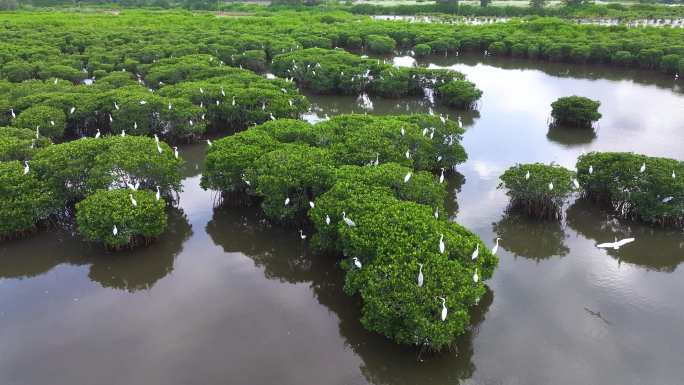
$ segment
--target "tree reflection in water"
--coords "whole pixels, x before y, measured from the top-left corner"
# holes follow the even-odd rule
[[[501,240],[499,246],[517,256],[540,261],[555,256],[564,256],[568,254],[570,250],[564,242],[568,238],[560,221],[542,221],[529,218],[523,215],[512,213],[504,215],[500,221],[493,224],[493,230]]]

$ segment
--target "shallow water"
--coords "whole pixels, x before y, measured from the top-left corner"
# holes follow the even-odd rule
[[[4,385],[47,384],[446,384],[676,384],[684,377],[684,268],[684,233],[621,222],[581,199],[571,204],[562,223],[540,223],[505,214],[507,196],[497,188],[499,173],[517,162],[555,162],[571,168],[581,151],[602,150],[632,151],[684,159],[684,91],[672,78],[635,71],[493,59],[448,57],[432,58],[422,63],[461,70],[484,91],[478,113],[434,108],[454,120],[460,117],[467,130],[463,142],[470,158],[449,181],[451,218],[473,229],[490,245],[496,236],[502,237],[499,268],[488,283],[490,290],[473,313],[473,331],[459,339],[458,351],[419,358],[415,350],[398,346],[361,328],[357,300],[342,294],[342,276],[334,258],[309,255],[296,231],[270,227],[251,209],[213,208],[214,194],[199,189],[204,145],[190,145],[180,150],[187,163],[180,208],[171,212],[170,229],[156,245],[127,254],[109,254],[79,241],[66,231],[48,232],[0,246],[0,383]],[[553,99],[575,93],[602,100],[602,118],[594,136],[579,132],[550,132],[546,125]],[[364,113],[356,97],[311,96],[313,107],[309,119],[350,112]],[[423,100],[385,100],[371,97],[374,113],[427,112],[430,106]],[[594,244],[629,234],[638,240],[618,251],[596,249]],[[396,63],[411,64],[405,57]]]

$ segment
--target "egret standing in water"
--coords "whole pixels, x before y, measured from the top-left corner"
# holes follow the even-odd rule
[[[343,210],[342,215],[343,220],[347,225],[347,226],[351,227],[355,227],[356,226],[355,222],[351,220],[351,219],[346,216],[346,212],[344,211]]]
[[[439,247],[439,252],[442,254],[446,253],[445,252],[445,244],[443,240],[443,234],[440,234]]]
[[[445,307],[445,303],[446,299],[442,297],[437,297],[442,301],[441,320],[444,321],[445,321],[447,317],[448,311],[446,305]]]
[[[360,261],[357,257],[353,257],[353,262],[355,266],[359,269],[363,268],[362,267],[362,265]]]
[[[417,278],[417,282],[419,287],[422,287],[424,282],[424,278],[422,270],[423,264],[419,263],[418,262],[419,268],[419,273]]]
[[[495,246],[492,248],[491,253],[495,255],[498,251],[499,245],[499,241],[502,239],[497,237],[496,239]]]
[[[129,196],[131,203],[134,207],[137,207],[137,202],[134,198],[132,194],[129,194]]]
[[[478,258],[479,254],[479,242],[476,246],[476,248],[471,255],[471,260],[476,260]]]

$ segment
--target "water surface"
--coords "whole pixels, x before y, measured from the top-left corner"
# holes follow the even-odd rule
[[[272,228],[252,209],[214,208],[215,194],[199,189],[204,145],[190,145],[180,150],[187,163],[179,208],[171,211],[169,231],[154,246],[128,253],[112,254],[80,241],[66,230],[40,233],[28,239],[0,244],[0,383],[4,385],[91,384],[451,384],[639,384],[662,385],[680,383],[684,375],[684,268],[684,233],[622,222],[584,200],[572,201],[562,222],[540,223],[506,213],[507,197],[497,188],[500,172],[518,162],[555,162],[571,168],[581,151],[604,150],[629,151],[684,159],[684,92],[670,77],[633,71],[476,58],[432,58],[420,64],[461,70],[485,92],[476,113],[440,108],[418,99],[385,100],[371,97],[372,111],[359,105],[356,97],[310,96],[314,107],[306,118],[314,120],[341,113],[406,113],[434,111],[462,121],[466,129],[463,143],[470,157],[449,182],[451,218],[473,229],[490,245],[496,236],[502,237],[499,268],[488,283],[490,290],[472,314],[473,330],[459,339],[456,351],[436,356],[419,356],[416,350],[398,346],[365,330],[359,325],[359,301],[342,294],[343,277],[334,257],[310,255],[295,229]],[[594,134],[548,130],[551,101],[572,93],[601,100],[602,118]],[[597,249],[594,244],[631,234],[638,240],[618,251]],[[405,57],[396,63],[411,64]]]

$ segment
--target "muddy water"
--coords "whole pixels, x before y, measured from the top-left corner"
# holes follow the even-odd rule
[[[47,384],[457,384],[676,384],[684,379],[684,233],[620,222],[585,201],[572,202],[562,223],[540,223],[505,214],[506,195],[496,188],[498,174],[517,162],[556,162],[571,168],[581,151],[602,150],[632,151],[684,159],[684,92],[671,78],[596,68],[472,58],[432,58],[422,64],[454,68],[463,72],[484,91],[478,114],[435,108],[435,112],[461,119],[467,131],[463,141],[470,158],[449,183],[451,217],[474,230],[488,243],[501,236],[500,267],[489,284],[490,290],[473,314],[473,330],[459,340],[457,351],[419,360],[416,351],[398,346],[364,330],[358,322],[358,301],[342,294],[342,277],[333,257],[310,256],[296,231],[270,227],[251,209],[213,208],[214,195],[198,188],[204,148],[199,144],[180,149],[187,162],[180,208],[171,212],[170,229],[156,245],[135,252],[113,255],[78,241],[67,230],[41,233],[29,239],[0,244],[0,383],[4,385]],[[549,103],[558,97],[575,93],[602,100],[602,118],[595,134],[548,131]],[[355,98],[311,96],[314,105],[308,119],[349,112],[365,112]],[[427,112],[431,106],[420,100],[386,100],[371,98],[373,113]],[[595,249],[595,244],[630,234],[638,240],[618,251]]]

